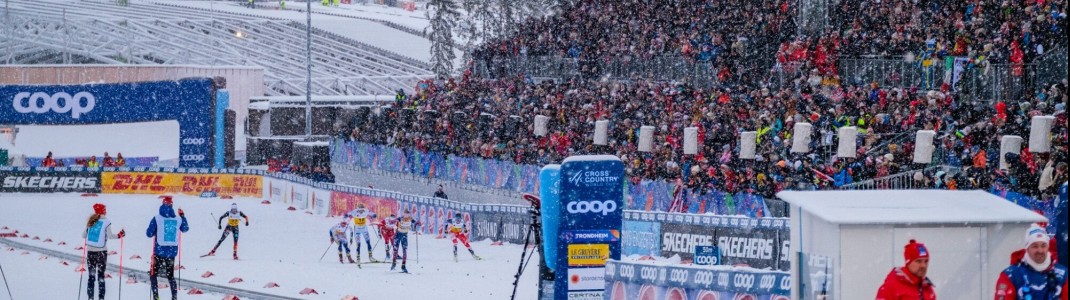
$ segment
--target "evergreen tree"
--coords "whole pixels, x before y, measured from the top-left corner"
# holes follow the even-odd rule
[[[431,41],[431,56],[432,70],[438,79],[446,79],[452,74],[453,64],[456,57],[454,52],[455,44],[453,34],[453,30],[457,27],[457,23],[460,18],[460,14],[458,11],[458,6],[454,0],[431,0],[427,5],[427,17],[430,21],[429,28],[431,32],[429,36]]]

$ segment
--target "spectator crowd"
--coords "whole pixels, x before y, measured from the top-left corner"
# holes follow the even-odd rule
[[[108,152],[104,152],[103,157],[98,160],[97,156],[93,155],[89,157],[78,157],[74,158],[74,165],[70,166],[79,166],[87,168],[112,167],[122,167],[126,166],[126,160],[121,153],[117,153],[116,157],[111,157]],[[45,158],[41,161],[40,167],[62,167],[69,166],[62,160],[58,160],[54,158],[52,152],[48,152]]]
[[[1040,197],[1053,194],[1058,183],[1067,181],[1067,77],[1040,78],[1016,99],[965,100],[947,82],[932,89],[840,81],[836,69],[838,57],[903,57],[932,64],[952,56],[968,56],[971,63],[1028,63],[1048,49],[1065,49],[1066,1],[846,1],[830,9],[830,28],[817,37],[797,36],[793,16],[798,12],[792,1],[581,1],[565,2],[559,14],[529,21],[517,33],[489,40],[474,51],[474,59],[488,61],[536,56],[565,57],[597,63],[613,60],[643,60],[666,55],[715,64],[720,69],[712,87],[637,78],[611,81],[582,77],[540,81],[518,74],[489,79],[466,71],[461,76],[419,83],[413,95],[398,94],[396,105],[355,123],[342,135],[351,140],[422,151],[540,165],[555,163],[570,155],[611,153],[623,159],[630,180],[665,180],[686,188],[729,192],[750,191],[769,198],[782,189],[828,189],[894,174],[911,174],[917,188],[986,189],[999,186]],[[1033,153],[1027,148],[1004,157],[1011,167],[999,169],[1001,135],[1029,136],[1031,116],[1055,115],[1051,153]],[[741,72],[764,59],[799,66],[785,84],[774,86]],[[955,170],[925,171],[926,165],[913,163],[914,133],[919,130],[936,131],[933,165],[949,165]],[[857,126],[859,144],[855,159],[835,156],[838,127]],[[811,153],[790,153],[793,124],[800,122],[813,123]],[[742,131],[758,132],[756,160],[738,159]],[[683,128],[699,127],[700,152],[696,155],[683,155]],[[641,153],[637,148],[639,126],[656,126],[654,151]],[[608,146],[593,145],[592,140],[596,120],[610,121]],[[547,135],[533,135],[535,115],[550,117]]]

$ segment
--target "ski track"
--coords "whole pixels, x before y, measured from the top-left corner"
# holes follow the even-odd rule
[[[206,199],[190,196],[175,196],[175,207],[184,210],[190,224],[190,231],[182,235],[182,278],[287,296],[315,299],[338,299],[346,295],[354,295],[363,300],[386,299],[508,299],[520,258],[521,245],[492,246],[487,240],[472,243],[473,249],[485,260],[475,261],[461,245],[459,252],[460,262],[453,262],[451,240],[420,235],[419,263],[416,262],[416,238],[410,235],[408,275],[390,270],[389,263],[363,264],[361,270],[352,264],[338,264],[336,246],[332,246],[322,261],[317,261],[329,244],[328,228],[341,219],[310,215],[300,211],[288,211],[283,204],[262,205],[260,199],[236,198],[232,200]],[[161,201],[154,195],[101,195],[97,197],[81,197],[77,194],[0,194],[0,225],[28,234],[30,238],[17,238],[19,242],[80,255],[81,234],[93,203],[106,203],[114,232],[126,228],[124,266],[142,270],[148,270],[152,241],[144,235],[149,221],[157,212]],[[77,261],[64,266],[55,258],[40,259],[41,253],[21,254],[23,250],[10,251],[4,246],[0,251],[0,259],[15,299],[72,299],[78,284]],[[220,246],[215,256],[202,258],[219,239],[221,232],[214,226],[233,201],[250,219],[250,226],[240,225],[239,262],[231,259],[232,242],[230,237]],[[536,299],[537,263],[529,265],[521,279],[517,299]],[[149,294],[147,283],[124,284],[123,296],[144,299]],[[118,299],[118,275],[114,273],[107,283],[107,299]],[[382,240],[375,247],[375,258],[382,260],[385,255]],[[189,296],[180,290],[180,298],[215,299],[220,295]],[[314,288],[320,295],[301,296],[297,293],[304,288]],[[111,240],[108,245],[109,251],[119,251],[119,240]],[[279,283],[279,288],[262,288],[269,282]],[[241,277],[245,282],[228,284],[233,277]],[[117,263],[120,255],[109,255],[109,262]],[[214,273],[209,279],[199,277],[207,271]],[[362,261],[368,261],[365,248],[362,252]],[[131,255],[140,255],[142,259],[130,260]],[[7,297],[6,290],[0,290],[0,297]],[[85,297],[83,276],[81,296]],[[44,243],[49,237],[54,242]],[[68,245],[57,246],[62,241]]]

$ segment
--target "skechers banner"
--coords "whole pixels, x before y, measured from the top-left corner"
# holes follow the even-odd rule
[[[210,167],[212,162],[211,143],[198,141],[210,141],[212,137],[213,115],[212,82],[206,78],[114,84],[59,85],[0,85],[0,104],[7,108],[0,110],[0,124],[71,125],[123,123],[175,120],[179,123],[179,166],[184,167]]]
[[[559,230],[557,249],[557,260],[554,266],[555,283],[554,299],[560,300],[571,299],[602,299],[604,295],[604,284],[594,285],[592,280],[596,280],[604,269],[606,261],[610,259],[621,259],[621,234],[623,211],[623,164],[616,156],[575,156],[565,159],[561,167],[558,182],[541,182],[545,185],[560,184],[557,226]]]
[[[99,173],[86,171],[46,170],[38,170],[34,171],[30,168],[21,168],[15,169],[6,167],[0,169],[0,193],[45,193],[64,192],[87,193],[100,193],[101,189]]]

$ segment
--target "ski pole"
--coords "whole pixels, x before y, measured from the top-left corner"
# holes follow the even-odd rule
[[[4,272],[2,268],[2,265],[0,265],[0,277],[2,277],[5,285],[5,287],[9,296],[10,297],[8,298],[13,300],[12,294],[10,288],[6,279],[6,274],[4,274]]]
[[[123,279],[122,272],[123,274],[123,265],[124,245],[124,241],[125,237],[121,237],[120,240],[120,253],[119,251],[120,256],[118,276],[119,282],[119,287],[118,291],[119,299],[121,299],[121,296],[122,286],[124,283],[122,279]],[[122,232],[126,231],[123,229],[121,229],[121,233]]]
[[[334,244],[333,241],[325,250],[321,256],[321,259],[320,257],[319,262],[322,262],[322,260],[325,256],[325,255],[331,248]],[[339,242],[341,242],[340,240]]]
[[[178,261],[177,272],[178,274],[175,287],[172,287],[176,290],[178,290],[181,284],[181,273],[182,267],[181,263],[182,253],[182,234],[181,230],[178,230],[178,253],[177,258],[178,256]]]
[[[79,278],[79,282],[77,299],[81,300],[80,299],[82,283],[82,278],[84,274],[85,263],[86,259],[86,254],[87,238],[83,238],[83,247],[82,261],[78,271],[80,275]]]

